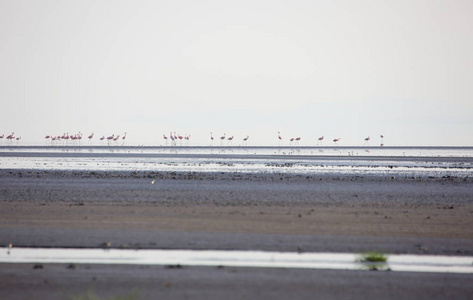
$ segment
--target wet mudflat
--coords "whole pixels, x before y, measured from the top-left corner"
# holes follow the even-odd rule
[[[72,297],[85,296],[89,293],[96,295],[102,299],[119,296],[123,297],[131,295],[133,299],[238,299],[246,298],[271,299],[406,299],[469,299],[473,290],[471,286],[471,276],[462,274],[408,273],[389,272],[291,269],[271,269],[222,267],[162,266],[112,265],[32,264],[20,264],[10,265],[0,264],[0,298],[5,299],[73,299]]]
[[[358,253],[375,250],[388,253],[459,255],[473,255],[473,179],[467,176],[453,176],[446,174],[435,176],[409,176],[342,174],[290,174],[283,172],[192,172],[140,170],[135,171],[3,169],[0,174],[0,243],[17,247],[72,247],[97,248],[254,250],[304,252],[339,252]],[[1,298],[24,299],[32,292],[40,299],[64,299],[70,295],[85,294],[90,287],[100,296],[124,295],[138,289],[141,299],[161,297],[171,299],[193,298],[212,299],[249,297],[266,299],[309,298],[319,295],[323,298],[386,299],[423,299],[465,298],[472,292],[467,275],[353,271],[194,267],[187,266],[149,267],[143,266],[67,265],[2,264],[0,270],[2,281]]]
[[[350,252],[356,244],[364,245],[367,251],[380,247],[386,250],[384,244],[391,239],[397,244],[400,238],[416,240],[417,250],[435,254],[463,253],[471,255],[470,239],[473,235],[473,183],[467,178],[406,179],[313,176],[270,174],[213,173],[98,172],[48,171],[7,171],[1,171],[1,229],[5,242],[23,246],[98,247],[102,243],[112,242],[116,247],[157,247],[178,248],[206,247],[210,249],[245,248],[247,244],[235,245],[235,236],[241,235],[240,239],[254,239],[265,245],[263,235],[271,240],[278,235],[284,236],[283,241],[295,235],[301,236],[301,244],[311,251],[320,251],[308,245],[312,239],[315,244],[320,236],[324,241],[325,249],[330,247],[326,237],[334,237],[337,245],[343,236],[352,245],[346,250],[338,248],[338,252]],[[299,246],[283,242],[278,245],[268,244],[264,249],[294,251]],[[425,249],[420,242],[440,238],[442,247]],[[143,236],[140,232],[170,237],[164,240]],[[72,232],[91,232],[95,238],[86,239],[83,234],[68,234]],[[380,239],[379,246],[365,243],[365,239]],[[393,249],[398,253],[412,253],[414,245],[409,249]],[[210,235],[221,241],[212,244]],[[191,233],[205,238],[188,238]],[[127,233],[134,238],[126,241]],[[456,250],[448,246],[456,244]],[[7,240],[15,236],[14,242]],[[228,244],[223,240],[228,236]]]

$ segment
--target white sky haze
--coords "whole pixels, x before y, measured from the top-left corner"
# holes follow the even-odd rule
[[[191,144],[208,146],[210,131],[217,137],[224,133],[235,136],[234,145],[250,134],[249,145],[276,145],[278,130],[286,138],[302,136],[301,145],[316,145],[318,137],[324,135],[328,141],[340,137],[340,145],[362,145],[365,136],[371,136],[373,145],[380,144],[379,134],[385,135],[385,144],[392,146],[473,146],[473,0],[387,0],[336,1],[332,0],[284,1],[256,0],[223,1],[219,0],[193,1],[0,0],[0,133],[22,136],[22,144],[44,144],[44,135],[82,132],[85,136],[93,132],[97,136],[128,133],[128,145],[163,145],[162,135],[174,131],[192,136]]]

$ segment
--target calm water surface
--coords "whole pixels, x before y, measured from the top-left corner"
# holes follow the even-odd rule
[[[233,172],[288,173],[313,175],[322,174],[382,175],[409,176],[430,176],[439,177],[450,176],[467,177],[472,175],[473,159],[473,147],[91,147],[84,146],[80,147],[0,147],[0,169],[14,169],[106,171],[148,171],[163,172],[167,171],[198,172]]]
[[[0,263],[74,263],[97,264],[134,264],[157,265],[214,266],[281,268],[337,269],[341,270],[368,270],[374,266],[378,270],[386,270],[408,272],[464,273],[473,273],[472,257],[419,255],[387,255],[387,262],[369,263],[360,261],[362,255],[347,253],[304,253],[253,251],[226,251],[204,250],[164,250],[106,249],[17,248],[0,248]]]

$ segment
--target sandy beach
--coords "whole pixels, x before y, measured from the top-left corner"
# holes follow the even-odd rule
[[[461,255],[473,255],[473,178],[397,178],[386,176],[312,176],[277,174],[264,174],[177,172],[140,172],[0,170],[0,244],[18,247],[52,247],[158,249],[198,249],[330,252],[353,252],[380,251],[386,253]],[[98,294],[115,295],[112,291],[124,292],[119,274],[134,278],[140,272],[159,277],[162,282],[157,286],[133,278],[144,300],[167,285],[173,286],[173,273],[182,272],[176,284],[202,285],[202,290],[195,286],[168,292],[164,298],[181,299],[186,295],[193,295],[197,298],[217,299],[231,291],[239,291],[231,295],[236,299],[246,295],[269,299],[275,298],[271,290],[276,286],[286,284],[299,292],[302,298],[309,298],[313,291],[321,289],[313,283],[323,277],[333,289],[340,284],[340,278],[349,282],[346,292],[350,293],[357,281],[349,278],[361,276],[374,276],[370,272],[287,270],[262,270],[250,268],[232,268],[224,271],[201,267],[191,267],[179,270],[125,266],[79,266],[80,271],[69,272],[70,279],[81,283],[76,284],[58,276],[66,267],[47,265],[41,270],[34,270],[31,265],[11,267],[3,264],[0,296],[15,299],[27,297],[24,280],[14,280],[20,276],[36,284],[38,298],[61,299],[67,289],[76,295],[87,286],[88,280],[106,277],[104,284],[91,285]],[[450,285],[455,286],[467,279],[467,275],[429,274],[408,274],[420,280],[428,277],[443,282],[429,298],[443,298]],[[397,277],[401,287],[401,274],[391,275],[377,275],[380,294],[362,292],[367,286],[361,285],[357,295],[365,299],[387,298],[385,293],[393,287],[383,282],[383,276]],[[226,280],[220,277],[222,273],[235,272],[250,282],[252,277],[261,278],[263,293],[257,284],[241,290],[242,282],[234,278]],[[416,298],[433,287],[420,284],[399,294],[394,293],[392,299],[402,296]],[[464,297],[473,290],[468,284],[448,291]],[[339,292],[331,294],[328,286],[323,294],[326,299],[343,297]],[[209,276],[213,278],[205,284],[194,280],[194,276]],[[285,282],[287,276],[305,277],[301,282]],[[62,293],[52,293],[47,284],[54,283]],[[229,289],[214,288],[219,282]],[[288,293],[280,292],[279,298],[289,297]],[[54,272],[51,278],[44,273]]]

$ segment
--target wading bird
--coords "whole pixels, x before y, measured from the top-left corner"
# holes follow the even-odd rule
[[[45,139],[46,144],[50,142],[50,139],[52,144],[52,135],[47,135],[46,134]]]
[[[13,134],[11,134],[6,137],[7,141],[7,143],[8,141],[10,145],[11,144],[13,139],[16,138],[14,136],[14,132],[11,133]]]
[[[282,144],[282,140],[283,138],[280,134],[280,132],[278,132],[278,144],[281,145]]]
[[[120,136],[121,135],[118,135],[114,138],[113,137],[113,141],[115,142],[116,145],[118,140],[119,140]]]
[[[90,144],[93,137],[94,137],[94,133],[91,133],[88,137],[88,143]]]
[[[115,135],[113,133],[112,135],[107,137],[107,144],[110,145],[110,142],[114,139]]]
[[[124,145],[126,137],[127,137],[127,132],[125,132],[123,137],[122,138],[122,147]]]
[[[76,140],[78,140],[79,145],[81,145],[82,135],[82,134],[80,131],[76,136]]]

